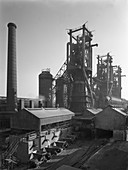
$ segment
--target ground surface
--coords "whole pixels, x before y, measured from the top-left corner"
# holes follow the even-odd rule
[[[94,170],[128,170],[128,142],[124,141],[125,142],[121,141],[123,142],[117,141],[119,142],[115,142],[112,144],[111,145],[109,144],[104,147],[99,151],[92,156],[83,166],[83,169]],[[88,168],[85,168],[86,167]]]
[[[77,141],[76,143],[66,150],[62,151],[59,155],[55,157],[45,164],[43,166],[44,169],[51,170],[55,170],[59,167],[63,165],[67,165],[86,170],[128,170],[128,142],[125,141],[111,142],[104,145],[104,141],[100,140],[94,140],[92,141]],[[79,148],[78,146],[79,144]]]
[[[75,143],[70,146],[69,147],[68,149],[64,150],[58,155],[54,157],[49,161],[41,166],[43,167],[42,169],[52,170],[56,170],[59,167],[63,165],[67,165],[79,168],[81,168],[81,167],[90,156],[91,155],[98,149],[99,149],[99,146],[101,146],[103,142],[103,140],[89,140],[85,139],[83,140],[79,140],[75,142]]]
[[[106,140],[90,140],[84,139],[82,140],[77,140],[74,144],[70,145],[67,149],[62,151],[62,152],[57,155],[52,157],[52,159],[43,164],[42,165],[38,170],[55,170],[59,167],[63,165],[67,165],[78,168],[86,170],[128,170],[128,142],[124,141],[120,142],[121,141],[115,142],[109,142],[108,144]],[[21,168],[16,168],[16,170],[25,170],[28,168],[24,167],[19,167]]]
[[[66,150],[64,150],[59,154],[58,155],[53,157],[52,159],[47,162],[48,163],[43,164],[43,168],[44,167],[48,170],[52,170],[56,169],[62,165],[63,165],[63,164],[72,166],[74,164],[80,159],[81,159],[82,156],[86,151],[92,141],[88,140],[79,140],[77,141],[73,144],[69,146]]]

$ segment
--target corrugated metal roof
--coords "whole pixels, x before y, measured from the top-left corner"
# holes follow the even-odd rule
[[[100,109],[98,109],[92,108],[90,109],[86,109],[93,114],[97,114],[103,110],[103,109],[98,108]]]
[[[74,116],[73,120],[74,119],[81,120],[93,120],[96,114],[97,114],[103,110],[104,109],[100,109],[90,108],[91,109],[86,109],[83,115],[78,116]],[[87,112],[88,110],[89,114]]]
[[[74,116],[75,114],[67,109],[63,108],[37,108],[39,109],[33,108],[28,108],[30,109],[26,108],[24,109],[40,119],[46,118],[53,117],[63,116],[70,115]]]
[[[120,109],[118,108],[111,108],[114,110],[125,116],[127,116],[127,114]]]

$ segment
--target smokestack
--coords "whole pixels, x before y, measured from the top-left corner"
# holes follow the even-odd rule
[[[7,74],[7,109],[13,111],[15,111],[17,108],[17,79],[16,62],[16,28],[17,28],[15,24],[13,23],[8,23],[8,52],[8,57]]]

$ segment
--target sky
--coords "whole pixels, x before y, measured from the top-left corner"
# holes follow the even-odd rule
[[[17,69],[17,83],[18,89],[17,93],[18,97],[38,97],[38,87],[39,83],[38,77],[42,69],[50,68],[51,73],[54,77],[66,59],[66,44],[69,40],[69,37],[67,33],[67,29],[73,29],[81,26],[87,21],[86,27],[91,31],[93,31],[93,39],[92,43],[98,43],[98,47],[93,47],[93,75],[97,74],[96,73],[97,55],[106,55],[109,51],[113,58],[113,65],[120,65],[122,69],[122,74],[127,76],[122,78],[122,98],[128,99],[128,37],[128,0],[0,0],[0,96],[6,96],[7,72],[7,37],[8,32],[7,25],[9,22],[13,22],[17,25],[16,36]]]

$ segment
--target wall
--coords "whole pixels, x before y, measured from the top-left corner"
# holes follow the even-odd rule
[[[1,111],[0,114],[0,131],[3,130],[10,128],[10,124],[11,118],[12,115],[16,113],[13,112],[7,111]]]
[[[50,124],[63,121],[67,121],[72,119],[72,115],[63,115],[59,116],[49,117],[41,119],[40,120],[40,124],[45,125],[46,124]]]
[[[83,116],[86,117],[94,117],[94,114],[87,110],[85,110]]]
[[[125,140],[126,138],[126,132],[123,130],[114,130],[113,132],[113,136],[114,140]]]
[[[60,138],[65,138],[69,133],[70,135],[72,131],[72,127],[68,127],[70,128],[65,128],[61,130],[61,133]]]
[[[39,149],[41,149],[45,147],[47,147],[52,143],[58,141],[61,137],[63,138],[67,136],[68,134],[72,134],[71,133],[72,128],[70,127],[66,127],[68,128],[57,128],[51,129],[44,131],[41,132],[40,135],[36,140],[36,144],[40,145],[39,146]]]
[[[22,163],[27,163],[29,161],[30,157],[33,152],[33,147],[32,149],[33,141],[27,141],[25,142],[21,142],[18,147],[17,150],[17,156],[18,160]]]
[[[11,128],[14,129],[18,129],[33,130],[37,130],[38,132],[39,128],[39,119],[34,116],[30,113],[24,110],[22,110],[20,111],[12,117],[11,124]]]
[[[59,140],[59,135],[60,137],[61,130],[57,129],[59,130],[55,129],[50,129],[50,130],[42,132],[40,135],[39,141],[40,139],[39,144],[40,142],[40,149],[41,149],[48,146],[52,143]]]
[[[108,107],[103,110],[103,111],[96,115],[95,120],[95,128],[97,128],[107,130],[119,130],[124,129],[125,125],[125,116],[118,112],[114,110],[110,107]]]

